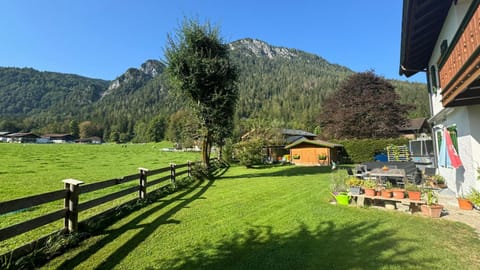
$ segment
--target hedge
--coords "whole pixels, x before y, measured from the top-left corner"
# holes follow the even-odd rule
[[[392,139],[359,139],[337,140],[332,140],[332,142],[337,143],[343,145],[346,152],[347,157],[345,160],[346,163],[359,163],[367,161],[372,161],[374,156],[377,151],[385,150],[388,145],[408,145],[409,139],[405,138],[394,138]]]

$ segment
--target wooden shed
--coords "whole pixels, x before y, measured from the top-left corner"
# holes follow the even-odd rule
[[[290,150],[290,162],[296,165],[313,166],[330,166],[332,161],[338,162],[340,152],[343,147],[342,145],[320,140],[310,140],[305,138],[297,141],[291,144],[286,146],[285,148]]]

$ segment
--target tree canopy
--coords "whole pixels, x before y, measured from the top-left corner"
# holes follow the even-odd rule
[[[184,20],[183,24],[174,37],[168,35],[168,44],[165,54],[168,63],[167,71],[173,87],[177,89],[190,100],[190,104],[196,113],[202,127],[202,163],[208,168],[211,148],[213,143],[222,144],[223,139],[232,133],[235,108],[238,97],[238,91],[235,82],[237,78],[237,71],[230,59],[228,47],[219,37],[219,30],[208,23],[202,25],[196,20]]]
[[[371,71],[361,73],[357,73],[349,77],[340,85],[339,89],[325,100],[322,108],[322,112],[319,117],[319,121],[322,131],[322,135],[328,138],[386,138],[398,136],[398,126],[404,124],[406,115],[411,106],[400,104],[399,97],[391,83],[387,81],[382,77],[378,76]]]

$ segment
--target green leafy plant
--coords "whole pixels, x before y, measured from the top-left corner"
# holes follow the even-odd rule
[[[466,197],[471,202],[475,205],[478,206],[480,206],[480,191],[476,190],[477,189],[472,189]]]
[[[344,179],[344,175],[338,172],[331,174],[331,183],[330,188],[332,192],[332,193],[337,194],[341,192],[346,192],[347,190],[347,186]]]
[[[327,159],[327,155],[323,154],[319,154],[318,157],[319,160],[326,160]]]
[[[419,188],[416,184],[412,183],[406,183],[405,185],[405,189],[408,191],[421,191],[420,186]]]
[[[429,178],[433,181],[435,182],[433,183],[440,184],[445,184],[445,178],[443,176],[439,175],[434,175]]]
[[[366,188],[374,188],[378,185],[377,184],[374,180],[368,179],[369,180],[365,180],[363,183],[363,187]]]
[[[431,189],[425,189],[423,193],[426,204],[430,206],[430,205],[437,204],[438,202],[438,195]]]
[[[296,154],[297,155],[293,155],[293,159],[300,159],[300,155]]]
[[[358,178],[354,176],[352,176],[348,177],[345,181],[346,185],[351,186],[362,186],[364,181],[363,180]]]
[[[393,186],[394,185],[390,182],[388,180],[385,184],[385,188],[387,189],[391,189]]]

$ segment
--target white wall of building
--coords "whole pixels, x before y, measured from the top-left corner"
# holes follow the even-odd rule
[[[433,90],[430,95],[433,110],[432,115],[435,120],[433,124],[439,128],[445,127],[456,126],[458,138],[458,152],[464,166],[457,169],[439,167],[439,174],[445,177],[448,187],[458,195],[466,195],[473,188],[480,189],[477,170],[480,166],[480,105],[470,106],[452,107],[446,114],[442,102],[441,89]],[[441,54],[440,46],[443,40],[447,40],[449,47],[472,1],[473,0],[458,0],[456,4],[452,3],[452,5],[440,34],[429,62],[429,72],[431,66],[434,64],[438,73],[439,71],[437,64]],[[437,76],[437,82],[439,85],[439,79]]]

